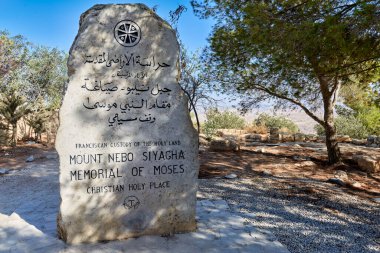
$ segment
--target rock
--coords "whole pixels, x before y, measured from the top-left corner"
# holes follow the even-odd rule
[[[282,132],[281,137],[282,142],[293,142],[294,140],[294,136],[292,134],[288,133],[283,133]]]
[[[230,174],[229,174],[225,176],[224,177],[224,178],[229,179],[234,179],[238,177],[236,174],[232,173]]]
[[[96,5],[81,15],[79,31],[71,48],[68,63],[69,82],[60,112],[60,122],[56,143],[60,164],[60,188],[61,200],[58,223],[59,236],[68,243],[73,244],[91,242],[117,240],[146,235],[159,235],[193,231],[196,229],[195,213],[199,163],[198,158],[198,134],[192,124],[187,107],[187,99],[179,84],[180,69],[179,64],[179,47],[175,31],[152,10],[142,4],[115,4],[113,5]]]
[[[366,139],[361,139],[363,140],[357,139],[352,139],[351,143],[355,145],[366,145],[367,141]]]
[[[372,200],[378,203],[380,203],[380,198],[373,198]]]
[[[367,145],[375,144],[375,141],[377,137],[372,135],[371,135],[367,137]]]
[[[370,156],[364,155],[356,155],[352,157],[358,164],[359,168],[364,171],[370,173],[376,173],[380,171],[380,160],[376,158]]]
[[[348,184],[349,185],[354,188],[362,188],[362,186],[359,182],[355,181],[349,181]]]
[[[306,140],[306,136],[304,134],[300,133],[296,133],[295,135],[294,133],[294,141],[298,142],[302,142]]]
[[[259,153],[265,153],[267,151],[263,148],[259,149],[256,151]]]
[[[204,146],[206,146],[210,143],[206,140],[208,139],[200,138],[199,139],[199,145]]]
[[[209,149],[212,151],[238,151],[240,148],[238,144],[235,141],[227,139],[221,138],[216,138],[212,140],[211,140],[209,144]]]
[[[206,139],[207,141],[207,136],[204,134],[199,134],[199,138]]]
[[[225,134],[221,131],[216,131],[215,136],[219,137],[223,137],[224,135]]]
[[[296,144],[292,147],[296,147],[299,148],[297,147],[301,148],[301,145],[297,144]]]
[[[346,184],[344,181],[338,178],[331,178],[327,180],[327,182],[336,184],[341,186],[345,186]]]
[[[305,140],[308,141],[317,141],[318,140],[318,136],[317,135],[309,134],[307,135],[305,135]]]
[[[279,128],[273,127],[275,128],[270,128],[270,132],[271,136],[273,134],[279,134],[280,130]]]
[[[345,135],[337,135],[336,138],[337,142],[349,143],[353,140],[349,137],[351,136]]]
[[[341,170],[338,170],[334,172],[334,177],[340,179],[344,181],[347,181],[349,179],[347,174],[346,172]]]
[[[9,173],[10,170],[5,168],[4,168],[0,168],[0,175],[10,174]]]
[[[309,167],[316,166],[316,164],[312,161],[303,161],[301,162],[294,165],[296,165],[305,167]]]
[[[26,162],[33,162],[35,159],[33,155],[29,156],[26,160]]]
[[[304,160],[309,161],[311,160],[310,157],[304,156],[293,156],[292,158],[297,161],[306,161]]]
[[[272,176],[273,175],[271,171],[267,170],[263,170],[265,171],[262,171],[262,174],[265,176]]]
[[[26,144],[31,145],[36,144],[36,142],[34,141],[27,141]]]
[[[268,141],[269,137],[269,135],[267,134],[244,134],[240,136],[239,135],[239,139],[246,142],[264,142]]]
[[[274,143],[278,143],[282,141],[282,135],[278,133],[277,134],[273,133],[273,135],[271,132],[270,136],[269,141],[270,139],[270,142]]]

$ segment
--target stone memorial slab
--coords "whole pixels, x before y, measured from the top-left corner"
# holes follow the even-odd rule
[[[96,5],[81,15],[79,31],[71,48],[68,61],[69,83],[60,112],[60,125],[57,137],[56,146],[60,161],[60,187],[61,203],[58,218],[58,232],[61,238],[69,243],[76,243],[123,239],[151,234],[161,235],[192,231],[196,228],[195,215],[198,168],[198,153],[197,134],[192,125],[187,108],[187,100],[178,83],[180,77],[179,64],[179,46],[172,28],[144,4],[134,5]]]

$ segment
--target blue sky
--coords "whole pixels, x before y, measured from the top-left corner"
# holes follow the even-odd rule
[[[23,35],[29,41],[35,44],[58,48],[68,52],[78,30],[78,26],[80,14],[96,4],[119,3],[135,3],[135,1],[101,0],[0,0],[0,8],[1,12],[0,19],[0,30],[6,30],[13,35]],[[169,11],[174,10],[181,4],[186,6],[187,10],[182,16],[179,22],[179,32],[184,43],[189,50],[193,51],[206,45],[207,43],[206,39],[211,30],[212,25],[212,21],[206,20],[201,20],[194,15],[191,7],[188,1],[176,0],[178,1],[160,0],[147,0],[139,2],[146,4],[149,7],[157,6],[157,13],[163,18],[169,20]]]
[[[69,49],[77,33],[78,29],[79,18],[82,13],[96,4],[119,3],[137,3],[134,1],[106,0],[0,0],[0,30],[6,30],[13,35],[22,35],[29,41],[37,45],[42,45],[52,47],[56,47],[67,52]],[[194,15],[188,0],[178,0],[174,1],[170,0],[144,0],[139,2],[146,4],[149,7],[157,6],[157,13],[163,18],[169,20],[169,11],[174,10],[181,4],[186,6],[187,10],[182,16],[179,22],[179,31],[183,42],[190,51],[194,51],[207,45],[207,36],[211,31],[213,23],[211,20],[202,20]],[[218,103],[219,109],[230,109],[232,104],[225,101]],[[264,105],[268,111],[268,104]],[[252,113],[250,117],[251,118],[256,113]]]

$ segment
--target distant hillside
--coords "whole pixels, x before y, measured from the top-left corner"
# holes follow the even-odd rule
[[[266,108],[264,109],[256,109],[244,115],[245,121],[249,122],[253,121],[253,119],[257,118],[259,114],[264,113],[266,113],[270,115],[279,115],[284,116],[290,119],[296,123],[300,129],[301,133],[311,134],[315,134],[314,127],[315,124],[317,124],[314,120],[310,118],[307,114],[302,111],[298,110],[290,111],[278,111],[274,112],[273,109]],[[200,120],[202,123],[205,119],[205,117],[204,112],[200,112]],[[235,109],[231,109],[231,110],[236,111]]]

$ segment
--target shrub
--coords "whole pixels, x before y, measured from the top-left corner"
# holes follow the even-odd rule
[[[1,121],[1,116],[0,119],[0,146],[4,146],[9,144],[8,142],[9,140],[8,129],[7,125],[2,122]]]
[[[267,127],[268,129],[277,128],[284,132],[288,132],[293,134],[299,132],[299,129],[297,125],[291,120],[282,116],[271,116],[265,113],[261,113],[255,121],[254,124],[259,125],[263,125]]]
[[[243,129],[245,126],[245,120],[236,113],[228,111],[220,112],[216,109],[212,109],[206,112],[206,118],[207,118],[203,126],[204,133],[209,137],[215,134],[217,128],[218,129]]]
[[[359,118],[356,117],[352,115],[347,115],[349,116],[340,116],[336,117],[335,122],[336,131],[338,135],[348,135],[353,138],[355,138],[362,139],[367,137],[368,133],[368,131],[366,127]],[[314,126],[314,128],[318,135],[325,135],[325,131],[323,127],[318,124]]]
[[[256,125],[255,123],[251,123],[253,124],[247,126],[247,127],[243,128],[248,132],[246,133],[264,134],[268,133],[269,132],[268,128],[264,125]]]
[[[314,129],[317,135],[321,136],[325,135],[325,132],[324,127],[319,124],[315,124],[317,125],[314,125]]]
[[[363,110],[358,113],[357,117],[362,123],[366,128],[368,130],[368,134],[380,136],[380,108],[379,108],[375,106],[372,106],[365,109],[367,110]]]

